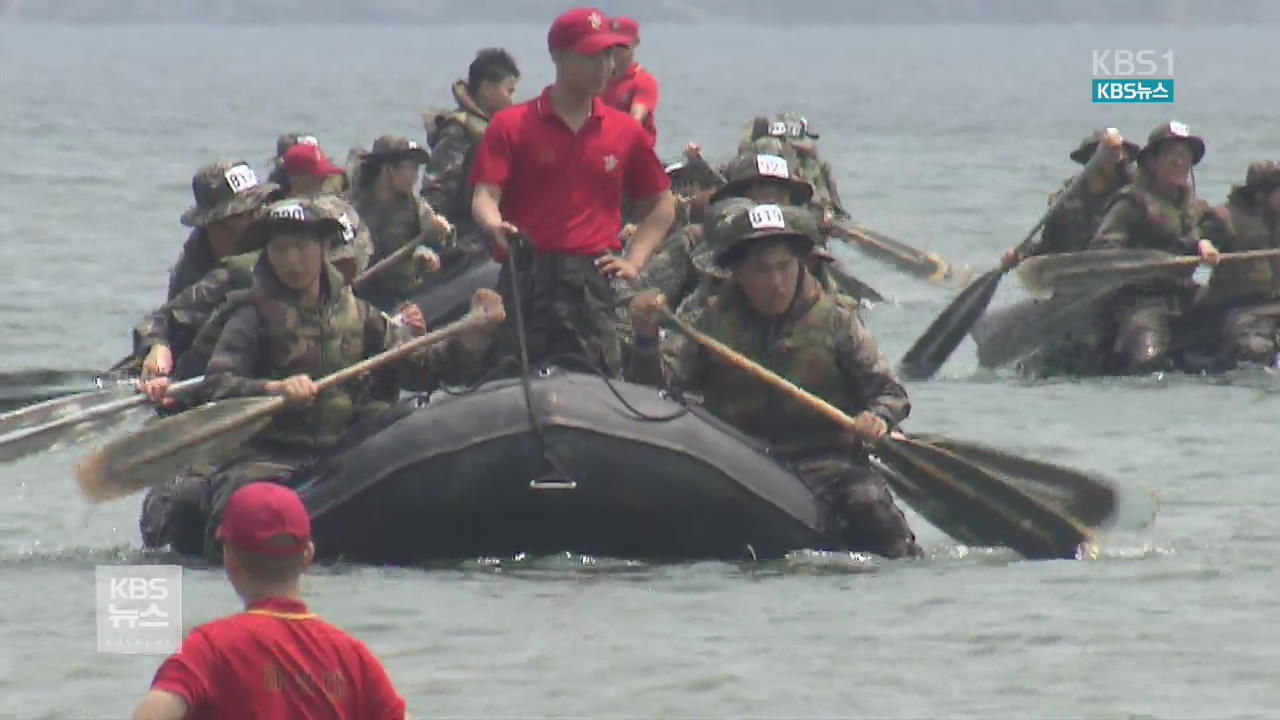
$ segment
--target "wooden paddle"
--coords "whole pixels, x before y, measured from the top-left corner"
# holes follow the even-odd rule
[[[906,380],[923,380],[932,377],[942,366],[988,307],[1003,277],[1014,266],[1003,262],[1000,266],[982,275],[957,296],[952,302],[928,327],[923,334],[905,353],[899,365],[899,371]],[[1102,146],[1121,147],[1123,140],[1117,131],[1110,128],[1103,141],[1080,173],[1074,178],[1065,191],[1060,194],[1016,247],[1015,254],[1020,257],[1032,246],[1035,236],[1064,201],[1078,193],[1087,178],[1111,156]]]
[[[1185,278],[1203,260],[1197,255],[1183,256],[1152,249],[1107,249],[1072,253],[1050,254],[1029,258],[1021,263],[1016,271],[1026,290],[1036,296],[1050,296],[1057,291],[1072,292],[1106,291],[1136,281],[1164,278],[1179,280]],[[1280,249],[1266,249],[1220,254],[1220,262],[1236,262],[1280,257]]]
[[[41,422],[28,424],[0,435],[0,462],[12,462],[28,455],[47,450],[70,436],[81,438],[104,422],[109,416],[149,403],[149,397],[139,392],[119,399],[117,393],[105,391],[55,400],[38,407]],[[167,393],[179,395],[199,386],[204,377],[197,377],[170,385]]]
[[[90,501],[99,502],[125,496],[141,489],[168,481],[180,470],[196,462],[206,462],[224,457],[227,449],[235,448],[269,424],[271,416],[286,406],[283,396],[228,399],[203,406],[159,421],[127,437],[108,445],[86,457],[76,469],[76,478],[82,492]],[[324,377],[315,384],[321,393],[431,345],[469,330],[496,325],[505,317],[501,310],[474,309],[456,322]]]
[[[944,519],[949,512],[961,518],[963,542],[1005,545],[1030,558],[1074,557],[1078,546],[1089,539],[1089,530],[989,471],[946,451],[895,434],[886,436],[876,445],[876,451],[902,475],[911,478],[910,487],[904,486],[903,496],[912,496],[929,510],[921,513],[935,518],[945,532],[950,522]],[[777,389],[843,428],[851,428],[855,420],[839,409],[695,328],[664,307],[662,314],[682,332],[729,363]]]
[[[874,258],[888,263],[899,269],[937,285],[948,287],[962,287],[968,284],[972,277],[972,270],[967,267],[955,268],[937,254],[925,252],[844,219],[836,218],[831,223],[830,234],[846,241],[853,247]]]

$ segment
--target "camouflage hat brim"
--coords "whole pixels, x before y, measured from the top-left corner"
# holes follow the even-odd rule
[[[1162,138],[1154,142],[1150,142],[1137,153],[1136,159],[1141,162],[1155,154],[1163,144],[1171,142],[1184,142],[1190,145],[1192,149],[1192,166],[1198,165],[1205,155],[1206,147],[1204,140],[1200,137],[1195,135],[1187,135]]]
[[[810,184],[798,180],[760,175],[752,177],[742,178],[728,182],[718,188],[711,196],[709,200],[712,204],[731,197],[744,197],[747,190],[750,186],[758,181],[763,181],[781,184],[787,187],[792,204],[799,206],[807,205],[812,199],[814,190]]]
[[[1099,143],[1097,142],[1084,143],[1069,155],[1070,159],[1075,162],[1082,165],[1087,164],[1090,159],[1093,155]],[[1136,160],[1141,148],[1137,143],[1131,141],[1125,140],[1122,144],[1130,161]]]
[[[319,231],[316,236],[323,236],[327,225],[327,231],[337,235],[342,235],[344,229],[341,223],[334,219],[328,219],[304,221],[263,217],[254,221],[245,232],[244,241],[248,247],[256,249],[264,247],[271,238],[282,229],[290,228],[297,229],[304,229],[308,227],[316,227]]]
[[[234,195],[223,202],[203,210],[194,205],[187,209],[180,217],[180,221],[184,226],[202,228],[227,217],[254,210],[262,206],[279,187],[276,183],[266,182]]]
[[[715,249],[710,242],[699,242],[690,254],[691,264],[699,273],[722,279],[727,278],[729,274],[726,269],[715,263],[716,254]]]
[[[784,239],[801,241],[805,246],[804,253],[811,252],[815,245],[814,238],[810,235],[800,230],[784,229],[763,229],[741,235],[726,243],[714,253],[713,264],[719,268],[724,269],[728,267],[727,261],[741,250],[758,241],[765,239]]]

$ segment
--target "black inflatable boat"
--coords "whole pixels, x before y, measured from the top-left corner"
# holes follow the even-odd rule
[[[337,457],[297,488],[312,515],[318,554],[359,562],[400,564],[431,560],[571,552],[623,558],[674,559],[742,559],[778,557],[791,550],[824,547],[824,515],[805,483],[751,440],[702,411],[688,411],[653,388],[552,369],[530,378],[527,392],[518,379],[497,381],[459,396],[437,395]]]

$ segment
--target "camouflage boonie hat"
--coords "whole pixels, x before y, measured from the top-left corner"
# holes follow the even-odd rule
[[[708,206],[702,225],[701,239],[691,248],[690,255],[691,264],[701,273],[720,278],[728,278],[728,272],[715,263],[715,256],[723,247],[730,221],[733,217],[754,207],[756,204],[747,198],[730,197]]]
[[[715,264],[725,268],[736,252],[753,241],[763,238],[794,238],[802,242],[806,254],[818,243],[818,231],[811,214],[807,210],[789,206],[767,205],[755,205],[749,209],[732,215],[725,226],[719,229],[724,237],[714,257]]]
[[[227,217],[257,209],[278,186],[272,182],[261,183],[248,163],[242,162],[221,162],[198,169],[192,179],[192,188],[195,204],[181,215],[180,221],[184,226],[200,228]]]
[[[1081,165],[1087,164],[1097,148],[1106,135],[1109,129],[1098,129],[1082,140],[1079,146],[1069,154],[1070,159]],[[1122,143],[1130,162],[1136,159],[1140,148],[1138,144],[1125,139]]]
[[[1154,155],[1162,144],[1169,142],[1186,142],[1192,147],[1192,166],[1197,165],[1204,156],[1206,149],[1205,141],[1199,136],[1192,134],[1189,127],[1183,123],[1174,121],[1162,124],[1151,131],[1146,145],[1139,151],[1137,158],[1139,162]]]
[[[322,196],[288,198],[271,203],[246,231],[246,239],[255,247],[265,246],[277,232],[287,229],[315,229],[309,235],[329,244],[332,249],[343,245],[350,246],[355,236],[354,227],[349,219],[344,223],[335,203],[324,200]]]
[[[365,155],[365,161],[389,161],[412,160],[420,164],[428,163],[430,156],[428,151],[412,140],[400,136],[384,135],[374,141],[370,150]]]
[[[1274,161],[1260,161],[1249,164],[1244,187],[1252,189],[1275,189],[1280,188],[1280,162]]]
[[[786,112],[772,116],[757,116],[744,130],[739,146],[739,152],[747,150],[752,142],[764,137],[776,137],[790,147],[802,148],[811,151],[816,151],[816,146],[813,141],[819,139],[820,135],[813,130],[807,118],[797,113]]]
[[[781,184],[789,191],[791,202],[796,205],[804,205],[810,202],[814,193],[813,185],[799,178],[798,172],[799,166],[793,154],[781,155],[764,154],[752,151],[740,155],[731,162],[725,173],[727,182],[715,191],[711,197],[711,202],[715,202],[731,196],[742,196],[753,183],[763,180]]]
[[[331,261],[349,259],[353,261],[358,273],[367,268],[374,251],[370,236],[366,233],[359,233],[356,224],[358,218],[354,214],[354,210],[344,199],[332,194],[320,194],[308,199],[324,208],[338,221],[342,228],[341,234],[332,240],[328,256]]]

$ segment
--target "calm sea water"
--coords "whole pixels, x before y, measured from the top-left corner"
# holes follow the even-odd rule
[[[930,558],[898,564],[827,555],[762,566],[707,564],[656,566],[577,557],[465,564],[443,569],[328,568],[307,581],[307,597],[317,611],[362,638],[381,656],[415,714],[436,717],[898,717],[1208,718],[1277,716],[1280,623],[1275,423],[1280,401],[1271,378],[1151,378],[1026,385],[1006,376],[976,377],[972,347],[964,346],[939,380],[910,386],[916,410],[909,427],[970,438],[1085,468],[1159,492],[1164,509],[1152,529],[1102,539],[1094,558],[1077,562],[1022,562],[1003,552],[962,549],[913,516]],[[313,131],[334,157],[389,131],[420,138],[419,110],[449,102],[448,87],[479,46],[502,45],[516,53],[526,74],[519,94],[529,97],[551,79],[542,25],[435,27],[147,28],[0,26],[0,370],[104,368],[127,350],[128,328],[158,301],[185,233],[178,223],[194,168],[221,157],[263,165],[281,131]],[[696,140],[714,160],[727,158],[742,124],[758,113],[797,109],[810,118],[856,217],[873,228],[985,270],[1037,220],[1049,191],[1074,168],[1065,156],[1091,128],[1112,124],[1137,140],[1172,115],[1204,133],[1210,149],[1196,175],[1202,195],[1217,203],[1251,160],[1280,154],[1273,28],[703,27],[647,27],[640,59],[661,79],[660,148],[665,157]],[[79,451],[69,449],[0,468],[0,717],[126,718],[160,659],[95,653],[93,567],[140,561],[136,497],[87,511],[69,476]],[[1178,103],[1171,106],[1101,106],[1088,103],[1091,49],[1112,47],[1174,49]],[[951,296],[866,260],[860,274],[896,302],[874,308],[867,317],[887,353],[896,359]],[[194,568],[185,573],[185,623],[190,626],[238,609],[220,571]],[[1011,280],[996,302],[1019,297]]]

